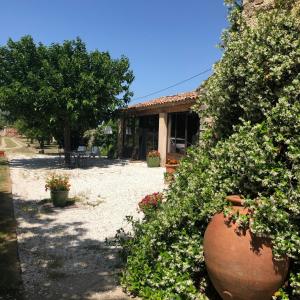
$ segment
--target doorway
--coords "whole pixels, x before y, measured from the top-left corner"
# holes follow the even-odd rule
[[[143,116],[139,118],[139,159],[141,160],[145,160],[148,152],[152,150],[157,150],[158,148],[158,134],[159,120],[158,115],[152,115],[150,116]]]

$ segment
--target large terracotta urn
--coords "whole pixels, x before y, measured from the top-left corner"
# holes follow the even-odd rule
[[[204,237],[204,254],[207,270],[210,278],[214,286],[222,299],[245,300],[270,300],[272,296],[283,284],[288,273],[289,265],[289,260],[286,256],[280,260],[275,260],[272,253],[272,247],[270,239],[265,237],[258,237],[254,235],[248,230],[240,231],[237,225],[225,217],[223,213],[214,215],[206,230]],[[233,211],[239,211],[240,214],[247,214],[249,211],[242,206],[242,199],[238,196],[230,196],[226,198],[233,203]]]

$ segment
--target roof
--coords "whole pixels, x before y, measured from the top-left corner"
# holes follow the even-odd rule
[[[194,92],[188,92],[170,96],[166,96],[158,98],[148,101],[132,105],[128,107],[125,111],[138,110],[150,109],[154,108],[158,108],[161,106],[176,105],[187,104],[191,103],[191,104],[195,103],[195,102],[199,95],[196,91],[192,91]]]

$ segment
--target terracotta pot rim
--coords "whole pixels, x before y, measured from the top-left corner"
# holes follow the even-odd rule
[[[244,199],[239,195],[230,195],[226,197],[226,200],[230,202],[236,206],[243,206],[243,201]]]

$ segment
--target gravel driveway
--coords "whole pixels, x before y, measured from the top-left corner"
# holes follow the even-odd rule
[[[127,161],[100,159],[95,159],[93,165],[86,169],[62,169],[58,164],[58,159],[54,157],[14,155],[9,157],[14,201],[15,212],[18,223],[17,231],[23,280],[27,297],[31,300],[44,299],[128,299],[117,285],[117,276],[120,266],[117,249],[106,245],[104,240],[113,238],[117,229],[124,227],[128,229],[128,225],[124,219],[127,215],[141,217],[137,210],[137,203],[147,194],[163,190],[163,168],[147,168],[146,163],[131,163]],[[55,208],[44,199],[49,198],[49,192],[44,191],[45,179],[50,172],[64,173],[70,175],[71,185],[70,196],[78,199],[75,205],[63,209]]]

